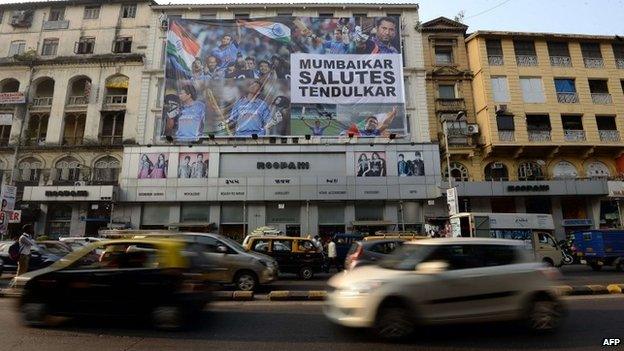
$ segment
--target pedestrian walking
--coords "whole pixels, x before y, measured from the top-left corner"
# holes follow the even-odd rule
[[[16,276],[22,275],[28,271],[29,262],[32,246],[36,246],[34,238],[34,232],[33,228],[31,224],[25,224],[22,228],[22,235],[18,238],[19,246],[19,255],[18,266]]]
[[[336,268],[338,272],[339,270],[337,262],[337,256],[336,245],[332,238],[331,238],[327,248],[328,254],[328,260],[329,258],[328,270],[330,270],[333,264]]]

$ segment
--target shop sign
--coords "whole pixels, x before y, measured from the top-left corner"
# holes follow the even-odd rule
[[[239,184],[241,183],[239,179],[225,179],[225,184],[228,185],[235,184]]]
[[[0,93],[0,104],[21,104],[25,103],[25,97],[23,92],[8,92],[6,93]]]
[[[454,215],[458,213],[459,212],[458,205],[458,198],[457,189],[453,187],[446,190],[446,194],[449,213],[449,215]]]
[[[537,185],[532,185],[528,184],[530,185],[511,185],[507,186],[507,191],[512,192],[533,192],[548,191],[550,190],[550,186],[545,184]]]
[[[8,223],[20,223],[21,221],[21,210],[15,210],[11,211],[1,211],[0,214],[0,223],[4,223],[5,221],[5,215],[8,215]]]
[[[609,197],[624,197],[624,182],[620,181],[607,181],[608,185]]]
[[[84,190],[74,191],[73,189],[72,191],[68,190],[64,190],[60,191],[45,191],[45,196],[50,197],[88,197],[89,195],[88,191]]]
[[[562,226],[592,226],[593,224],[593,220],[591,219],[566,219],[562,221]]]
[[[288,162],[282,161],[280,162],[257,162],[257,170],[272,169],[289,169],[306,170],[310,169],[310,162]]]

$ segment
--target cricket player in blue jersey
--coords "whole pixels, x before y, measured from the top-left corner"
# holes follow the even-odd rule
[[[365,41],[360,41],[357,46],[357,54],[395,54],[400,53],[398,49],[394,47],[392,42],[395,38],[397,34],[397,24],[395,19],[391,17],[383,17],[377,20],[376,31],[375,35],[370,37]]]
[[[241,52],[238,43],[234,40],[230,34],[224,34],[221,39],[220,45],[212,50],[211,55],[217,58],[219,63],[219,69],[225,69],[228,65],[237,61],[237,57]]]
[[[326,40],[322,43],[326,54],[345,54],[349,53],[349,49],[350,45],[348,42],[345,42],[342,30],[340,28],[336,28],[333,32],[334,36],[333,40]]]
[[[175,135],[177,139],[185,140],[196,139],[200,136],[203,131],[203,127],[206,111],[206,107],[204,103],[200,101],[196,101],[196,89],[191,85],[186,85],[181,87],[178,95],[180,103],[180,107],[176,114],[169,113],[167,123],[173,130],[173,126],[177,124]]]
[[[224,123],[236,125],[235,132],[235,136],[250,136],[254,134],[261,136],[266,134],[265,126],[271,121],[270,109],[266,102],[259,97],[262,86],[259,80],[254,80],[248,87],[247,95],[242,97],[236,101],[230,113],[230,117]]]

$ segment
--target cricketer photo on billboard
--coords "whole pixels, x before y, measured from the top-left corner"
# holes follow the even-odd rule
[[[328,136],[351,135],[361,137],[382,137],[392,134],[400,137],[406,134],[405,105],[399,19],[395,17],[316,18],[310,17],[281,17],[220,20],[170,19],[167,36],[162,135],[179,140],[195,140],[212,136],[232,137],[305,135]]]

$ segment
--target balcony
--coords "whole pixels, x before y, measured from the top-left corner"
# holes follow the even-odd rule
[[[538,60],[536,55],[516,55],[516,61],[518,66],[537,66],[538,64]]]
[[[620,142],[620,135],[618,130],[599,130],[599,132],[600,140],[604,142],[611,142],[615,143]]]
[[[616,58],[616,67],[619,69],[624,69],[624,57],[620,58]]]
[[[50,30],[67,29],[69,26],[69,21],[65,20],[58,20],[54,21],[44,21],[43,24],[43,29],[46,30]]]
[[[607,93],[591,93],[593,103],[596,104],[612,104],[613,102],[611,94]]]
[[[571,58],[568,56],[550,56],[550,60],[551,66],[562,67],[571,67],[572,65]]]
[[[52,103],[53,98],[51,96],[49,97],[37,97],[32,99],[32,106],[35,107],[49,107],[53,104]]]
[[[511,130],[505,130],[503,131],[498,131],[498,135],[499,141],[504,142],[514,142],[515,140],[515,132]]]
[[[584,64],[586,68],[604,68],[604,62],[603,58],[583,58]]]
[[[579,101],[578,94],[575,92],[557,92],[557,98],[559,103],[578,103]]]
[[[63,137],[62,144],[65,145],[71,146],[78,145],[82,145],[83,143],[83,137]]]
[[[465,110],[466,108],[465,102],[463,98],[455,99],[436,99],[436,107],[437,111],[444,112],[455,112]]]
[[[504,64],[504,60],[502,55],[488,55],[488,62],[490,66],[503,66]]]
[[[100,144],[105,145],[121,145],[122,143],[122,136],[103,136],[101,135],[98,137]]]
[[[586,134],[584,130],[564,130],[564,140],[570,142],[582,142],[586,141]]]
[[[125,109],[125,106],[127,102],[127,95],[106,95],[104,99],[104,108],[108,110],[121,110]]]
[[[67,105],[70,106],[78,106],[87,105],[88,103],[88,97],[82,96],[71,96],[68,98]]]
[[[529,130],[528,133],[528,137],[529,141],[534,142],[547,142],[551,141],[551,131],[547,130]]]

